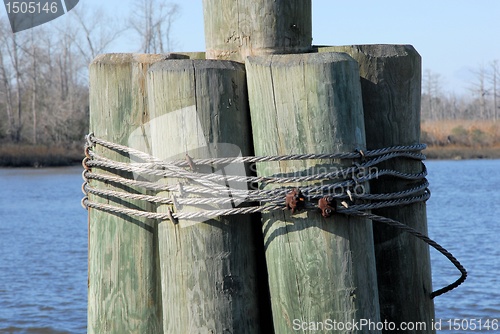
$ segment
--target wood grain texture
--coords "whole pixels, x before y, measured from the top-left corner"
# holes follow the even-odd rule
[[[312,39],[312,17],[311,0],[241,0],[237,1],[231,0],[203,0],[205,28],[206,54],[207,59],[223,59],[240,61],[244,62],[247,56],[280,53],[296,53],[310,51]]]
[[[421,61],[421,57],[413,47],[408,45],[357,45],[318,49],[325,52],[338,51],[346,52],[359,62],[363,96],[367,144],[367,149],[374,149],[396,145],[412,145],[420,142]],[[432,286],[429,247],[423,242],[412,236],[381,224],[374,224],[374,232],[381,314],[381,318],[395,323],[425,321],[428,325],[434,318],[434,305],[430,297]],[[418,203],[401,207],[375,210],[374,213],[400,221],[427,235],[426,203]],[[413,182],[396,179],[375,180],[371,185],[372,191],[379,193],[411,188]],[[388,162],[380,167],[415,173],[423,171],[420,162],[402,159]],[[426,333],[435,332],[428,326]],[[403,333],[415,333],[413,330]]]
[[[205,59],[205,53],[204,51],[202,52],[177,52],[174,54],[179,55],[183,55],[189,58],[190,59]]]
[[[163,294],[164,333],[262,333],[259,322],[258,296],[256,277],[255,249],[250,216],[230,216],[198,222],[181,221],[175,226],[170,220],[159,223],[159,240]],[[158,63],[151,67],[148,73],[149,104],[152,117],[151,126],[152,148],[155,156],[164,159],[184,159],[186,152],[193,158],[235,156],[239,154],[247,155],[251,152],[250,129],[244,65],[233,62],[206,60],[180,60]],[[167,208],[161,205],[158,210],[163,213]],[[227,171],[238,166],[225,166]],[[176,185],[179,180],[168,181]],[[215,165],[212,172],[217,173]]]
[[[378,298],[371,225],[368,220],[344,216],[336,214],[329,218],[323,218],[319,212],[309,211],[292,214],[288,211],[263,214],[263,226],[275,333],[290,333],[293,329],[294,319],[308,322],[329,319],[345,322],[367,319],[379,320]],[[343,53],[325,53],[321,54],[277,55],[247,58],[246,65],[255,155],[271,155],[305,153],[330,153],[351,151],[365,147],[365,134],[358,66],[352,58]],[[292,161],[258,164],[257,175],[291,174],[300,175],[336,170],[343,165],[337,160],[318,161]]]
[[[89,209],[89,279],[88,302],[88,333],[162,333],[162,320],[161,301],[158,266],[156,225],[154,221]],[[98,137],[114,142],[150,152],[146,125],[150,119],[147,104],[146,73],[152,63],[170,58],[166,55],[123,54],[105,54],[97,57],[90,66],[90,130]],[[92,201],[121,205],[130,208],[149,210],[155,209],[150,205],[135,201],[119,200],[89,195]],[[131,162],[129,157],[97,147],[97,153],[111,159],[123,162]],[[118,185],[99,182],[92,180],[92,185],[97,188],[113,190]],[[128,192],[140,192],[140,189],[121,187]],[[108,173],[108,171],[100,169],[92,169],[97,173]],[[135,177],[125,172],[122,176]]]

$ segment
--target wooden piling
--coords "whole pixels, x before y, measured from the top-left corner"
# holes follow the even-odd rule
[[[233,60],[244,62],[247,56],[280,53],[294,53],[307,52],[311,49],[312,35],[312,11],[311,0],[241,0],[237,1],[231,0],[203,0],[206,49],[206,59],[218,59]]]
[[[88,289],[88,333],[162,333],[161,297],[159,279],[159,274],[156,269],[158,264],[156,225],[154,221],[105,212],[89,208],[89,266]],[[147,106],[146,71],[152,63],[170,58],[166,55],[123,54],[105,54],[97,57],[90,66],[90,130],[96,136],[112,142],[147,151],[148,143],[145,126],[149,120],[149,114]],[[130,162],[130,158],[97,146],[96,152],[110,159],[122,162]],[[129,200],[119,200],[118,204],[128,208],[151,210],[152,206],[139,201]],[[98,189],[114,190],[118,185],[91,180],[92,186]],[[89,194],[90,201],[116,204],[116,200]],[[93,168],[92,172],[104,174],[110,173],[102,169]],[[139,189],[127,188],[128,192],[139,192]]]
[[[260,327],[259,319],[255,244],[249,215],[237,215],[209,219],[197,223],[181,220],[176,225],[169,220],[159,223],[159,249],[162,277],[164,333],[261,333],[266,330]],[[184,159],[186,152],[192,159],[199,158],[232,156],[240,150],[243,155],[251,154],[251,140],[248,111],[245,70],[243,64],[227,61],[199,60],[180,60],[158,63],[151,67],[148,73],[149,104],[152,116],[151,129],[152,149],[155,156],[166,160]],[[184,196],[179,193],[166,193],[165,196]],[[176,184],[183,179],[168,181]],[[163,212],[167,209],[163,206],[158,209]],[[195,167],[198,172],[203,166]],[[190,210],[185,206],[181,210]]]
[[[412,145],[420,142],[421,61],[421,57],[413,47],[408,45],[357,45],[321,48],[320,52],[342,51],[348,53],[359,62],[363,97],[367,144],[367,149],[375,149],[397,145]],[[434,318],[434,306],[430,296],[432,289],[430,257],[428,245],[408,234],[378,223],[374,225],[374,232],[381,314],[381,319],[397,323],[424,321],[427,325],[427,333],[435,333],[431,328],[431,323]],[[427,231],[426,203],[421,202],[410,205],[374,210],[375,214],[385,216],[402,222],[426,235]],[[391,192],[410,188],[414,182],[398,179],[392,180],[377,180],[371,184],[372,191],[376,193]],[[379,168],[395,169],[402,172],[419,173],[423,168],[420,162],[406,159],[390,160]],[[403,333],[414,333],[414,331],[399,331]]]
[[[296,329],[298,324],[322,321],[329,318],[344,323],[368,319],[374,322],[379,320],[378,299],[371,224],[368,220],[336,214],[329,218],[323,218],[319,212],[309,211],[292,214],[288,211],[263,214],[263,226],[275,333],[288,333]],[[365,148],[365,134],[358,65],[350,56],[340,53],[276,55],[247,58],[246,64],[254,147],[256,155],[269,155],[346,152]],[[293,161],[259,164],[256,172],[261,176],[296,173],[294,175],[331,171],[341,167],[340,161]]]

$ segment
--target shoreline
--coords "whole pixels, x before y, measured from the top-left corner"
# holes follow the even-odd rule
[[[481,120],[460,120],[455,120],[425,121],[421,123],[421,142],[426,143],[429,147],[422,152],[430,159],[450,159],[454,160],[475,159],[500,159],[500,122]]]
[[[428,147],[421,152],[427,157],[427,160],[469,160],[492,159],[500,159],[500,145],[481,147],[474,147],[458,145],[452,145],[440,146],[428,145]]]
[[[9,168],[26,167],[37,168],[50,167],[71,166],[80,164],[84,156],[83,150],[75,146],[71,147],[36,145],[27,145],[23,144],[19,145],[8,144],[0,146],[0,167]]]
[[[51,147],[43,146],[19,145],[0,146],[0,168],[16,168],[20,167],[29,168],[59,167],[66,166],[75,166],[80,164],[84,157],[83,150],[76,148]],[[500,159],[500,145],[478,147],[474,147],[462,145],[430,145],[422,152],[428,160],[467,160],[490,159]]]

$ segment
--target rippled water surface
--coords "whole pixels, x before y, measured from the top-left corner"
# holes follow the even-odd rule
[[[432,194],[431,198],[427,203],[427,212],[430,237],[452,252],[468,271],[468,279],[456,289],[435,299],[436,318],[443,319],[444,323],[449,319],[469,319],[478,319],[484,322],[488,319],[500,319],[500,160],[472,160],[468,161],[431,161],[427,162]],[[442,256],[433,249],[431,252],[434,288],[439,288],[459,277],[459,272]],[[490,329],[489,333],[500,333],[500,321],[496,332]],[[473,331],[460,330],[452,333],[464,333]]]
[[[0,333],[86,333],[87,266],[87,228],[86,211],[80,207],[81,168],[77,167],[65,168],[37,169],[0,169]],[[454,254],[470,272],[466,282],[457,289],[435,299],[436,318],[445,322],[449,319],[483,319],[500,318],[500,199],[500,160],[478,161],[427,161],[432,196],[428,203],[428,215],[429,235]],[[459,278],[459,273],[440,253],[431,250],[434,288],[439,288]],[[449,333],[466,333],[471,331],[461,330]]]
[[[79,202],[82,195],[80,188],[82,182],[80,168],[76,167],[43,169],[0,169],[0,333],[86,333],[87,265],[87,228],[86,211],[82,209]]]

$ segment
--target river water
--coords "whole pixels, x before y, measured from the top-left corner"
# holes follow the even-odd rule
[[[498,319],[489,322],[498,324],[485,333],[500,333],[500,164],[500,160],[468,160],[466,161],[427,161],[429,179],[432,195],[427,204],[429,236],[453,253],[468,271],[468,279],[455,290],[435,298],[436,319],[442,319],[443,327],[454,324],[455,319],[464,324],[457,327],[463,329],[449,333],[475,333],[480,331],[471,331],[472,319],[477,319],[476,324],[485,323],[490,319]],[[436,251],[431,250],[434,289],[443,287],[460,276],[451,263]],[[464,330],[468,324],[469,330]]]
[[[81,167],[63,168],[31,169],[0,169],[0,333],[86,333],[87,245],[87,228],[86,211],[80,206],[81,192]]]
[[[39,169],[0,169],[0,333],[86,333],[87,270],[87,224],[86,211],[80,207],[81,191],[81,168],[77,167]],[[432,198],[427,202],[428,214],[429,236],[453,253],[462,263],[469,272],[469,277],[463,285],[452,291],[435,299],[436,317],[444,329],[456,319],[461,322],[459,331],[442,330],[441,333],[467,333],[473,318],[485,324],[488,319],[500,319],[500,242],[500,160],[474,160],[470,161],[428,161],[429,180],[431,184]],[[431,250],[433,270],[433,283],[435,290],[459,278],[459,272],[438,252]]]

